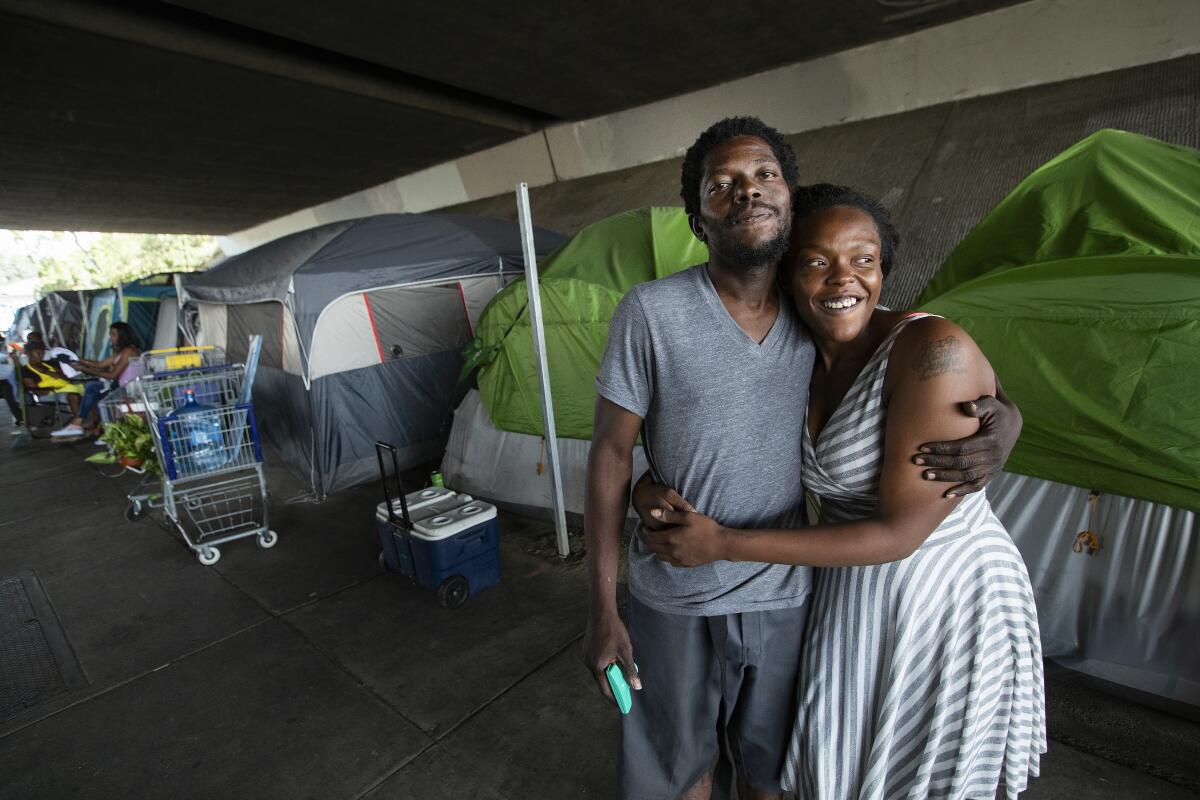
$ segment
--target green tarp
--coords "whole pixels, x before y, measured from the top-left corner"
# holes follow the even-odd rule
[[[707,260],[707,248],[692,235],[682,208],[652,207],[623,212],[586,227],[538,266],[548,361],[558,436],[590,440],[595,399],[594,383],[607,338],[610,320],[617,303],[633,285],[663,277]],[[493,424],[504,430],[536,435],[543,433],[539,388],[527,304],[527,283],[521,279],[502,290],[486,307],[467,355],[467,366],[481,364],[477,384]]]
[[[1024,415],[1024,432],[1006,467],[1009,471],[1200,512],[1200,321],[1200,152],[1128,133],[1108,130],[1089,136],[1031,174],[966,236],[931,281],[917,305],[956,321],[975,337]]]

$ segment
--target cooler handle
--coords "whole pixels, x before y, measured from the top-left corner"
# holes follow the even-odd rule
[[[395,524],[396,520],[386,478],[386,469],[384,464],[383,455],[384,450],[390,451],[395,476],[396,486],[401,507],[402,517],[405,527],[410,530],[412,529],[411,519],[403,487],[401,482],[397,448],[393,445],[380,441],[376,441],[375,446],[381,481],[389,523]]]

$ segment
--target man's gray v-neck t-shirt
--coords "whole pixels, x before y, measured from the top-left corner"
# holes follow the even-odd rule
[[[788,302],[782,303],[778,317],[765,339],[758,344],[736,324],[722,303],[703,264],[668,277],[634,287],[621,301],[613,316],[597,383],[600,395],[644,419],[647,449],[657,478],[673,488],[700,511],[724,525],[737,528],[801,527],[804,523],[804,500],[801,480],[802,434],[815,351],[809,335]],[[801,606],[810,592],[810,568],[747,562],[719,561],[693,568],[679,568],[662,561],[635,535],[629,550],[629,590],[641,602],[662,612],[705,616]]]

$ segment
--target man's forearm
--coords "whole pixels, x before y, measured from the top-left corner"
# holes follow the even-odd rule
[[[629,497],[632,467],[630,454],[619,455],[594,443],[588,462],[588,487],[585,514],[585,535],[589,576],[589,611],[594,615],[616,613],[616,588],[621,540]]]

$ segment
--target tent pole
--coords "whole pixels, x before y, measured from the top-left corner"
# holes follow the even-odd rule
[[[116,287],[117,295],[117,302],[116,311],[120,316],[120,321],[127,321],[127,311],[125,307],[123,290],[122,285],[118,282]],[[117,321],[115,313],[114,316],[113,322]]]
[[[47,328],[46,323],[45,316],[42,310],[42,299],[36,301],[35,309],[37,313],[39,324],[39,331],[42,335],[43,340],[48,348],[50,345],[50,341],[51,331]]]
[[[519,222],[521,229],[525,271],[533,339],[533,350],[539,373],[545,436],[548,461],[550,466],[557,551],[560,558],[566,558],[569,554],[569,547],[555,424],[546,352],[544,330],[536,261],[536,254],[527,183],[521,181],[516,188]]]
[[[53,295],[47,295],[50,318],[50,329],[49,333],[55,334],[56,340],[59,346],[66,347],[67,345],[55,310],[54,303],[52,299]]]
[[[183,334],[184,340],[188,344],[194,346],[195,340],[192,334],[188,329],[185,323],[184,306],[186,300],[183,285],[182,274],[178,272],[173,274],[173,282],[175,287],[177,304],[177,317],[176,321],[178,330]]]
[[[81,318],[80,335],[78,346],[80,357],[84,356],[86,352],[86,343],[88,332],[88,307],[82,290],[78,290],[77,294],[80,306],[80,314]]]

